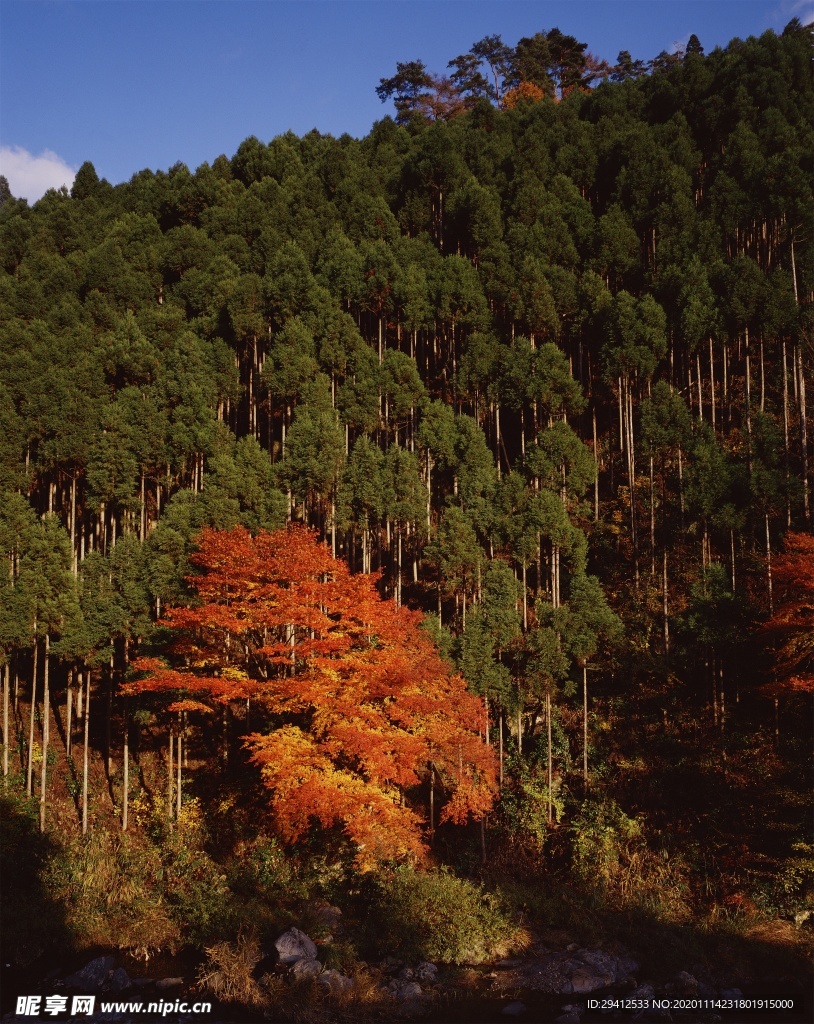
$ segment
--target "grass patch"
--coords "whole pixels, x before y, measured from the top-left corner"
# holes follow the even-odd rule
[[[447,963],[479,963],[507,952],[524,941],[524,933],[512,920],[501,900],[481,887],[446,870],[424,874],[408,868],[399,868],[377,879],[374,898],[375,936],[378,946],[409,960],[426,960]]]

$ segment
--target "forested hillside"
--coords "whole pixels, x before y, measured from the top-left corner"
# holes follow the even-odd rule
[[[204,889],[240,901],[240,881],[214,864],[258,863],[261,839],[280,872],[316,856],[364,874],[393,859],[438,858],[484,879],[555,877],[596,906],[629,907],[631,877],[668,894],[650,918],[793,914],[811,907],[812,850],[806,832],[806,760],[810,747],[814,576],[811,412],[814,311],[814,102],[810,31],[797,24],[705,54],[694,36],[685,53],[607,68],[562,34],[539,35],[510,49],[491,36],[451,63],[450,80],[408,62],[378,88],[397,108],[361,138],[285,134],[266,143],[254,137],[197,169],[144,170],[114,188],[85,162],[69,193],[51,191],[35,204],[0,195],[0,534],[7,567],[0,584],[5,796],[18,817],[32,812],[68,867],[48,884],[79,944],[114,944],[100,923],[70,919],[93,849],[146,876],[148,856],[175,866],[147,927],[135,903],[117,925],[121,944],[137,949],[209,941],[234,925],[199,906]],[[178,836],[197,846],[195,883],[179,867]],[[33,923],[21,947],[36,957],[46,943]]]

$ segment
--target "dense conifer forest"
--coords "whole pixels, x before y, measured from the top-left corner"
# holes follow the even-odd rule
[[[797,23],[706,53],[693,35],[685,52],[607,66],[555,29],[509,47],[491,36],[450,62],[451,78],[406,62],[377,91],[396,108],[365,136],[254,137],[192,172],[183,163],[112,186],[85,162],[70,191],[51,191],[35,204],[0,194],[0,534],[7,570],[0,578],[0,654],[3,676],[4,908],[20,971],[60,944],[149,955],[272,934],[327,898],[361,929],[332,948],[336,968],[399,948],[427,886],[464,916],[470,950],[445,939],[409,950],[440,962],[483,960],[558,928],[580,941],[646,941],[667,962],[730,956],[793,954],[814,899],[814,856],[809,825],[814,576],[811,412],[814,312],[814,89],[810,30]]]

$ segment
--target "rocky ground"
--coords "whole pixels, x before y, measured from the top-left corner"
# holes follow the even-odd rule
[[[646,977],[636,956],[626,949],[581,948],[574,942],[561,949],[538,941],[521,956],[475,967],[439,965],[427,962],[409,964],[391,957],[374,964],[361,964],[350,974],[325,966],[324,950],[332,936],[321,939],[319,947],[303,930],[290,928],[254,963],[245,980],[259,996],[255,1011],[222,997],[228,990],[228,968],[184,977],[132,977],[114,955],[97,956],[72,973],[53,970],[35,989],[41,1000],[39,1020],[48,1007],[70,1006],[74,995],[95,995],[93,1013],[52,1012],[46,1019],[95,1022],[168,1021],[174,1024],[229,1024],[250,1020],[351,1021],[420,1020],[430,1022],[534,1021],[538,1024],[579,1024],[597,1020],[649,1022],[768,1022],[774,1024],[810,1021],[804,982],[796,988],[796,1011],[758,1015],[686,1005],[697,1001],[740,1000],[745,993],[735,985],[720,986],[700,964],[678,972],[672,979],[658,983]],[[341,934],[341,910],[324,906],[322,926]],[[160,1014],[136,1013],[125,1003],[161,1003]],[[211,1000],[212,1010],[204,1014],[190,1012],[193,1003]],[[11,1012],[1,1018],[5,1022],[33,1019],[34,1015]],[[667,998],[684,1001],[683,1007],[653,1005]],[[297,997],[307,997],[308,1010],[297,1010]],[[121,1004],[103,1010],[102,1003]]]

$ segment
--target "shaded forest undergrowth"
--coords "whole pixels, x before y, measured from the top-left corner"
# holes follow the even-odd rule
[[[811,737],[783,735],[798,711],[790,704],[776,724],[762,719],[767,701],[739,701],[725,730],[700,727],[694,708],[665,715],[656,689],[628,702],[627,715],[607,719],[614,695],[599,696],[594,718],[604,769],[586,800],[579,775],[562,775],[556,805],[558,821],[548,826],[541,780],[545,767],[545,735],[533,737],[522,762],[508,739],[503,793],[485,828],[486,864],[477,825],[437,828],[428,872],[393,865],[360,874],[337,835],[316,831],[306,843],[287,851],[262,824],[268,811],[242,755],[236,728],[228,767],[214,772],[204,733],[190,727],[180,817],[168,819],[165,751],[154,723],[144,722],[131,769],[130,830],[120,831],[121,762],[105,771],[102,728],[91,740],[89,802],[95,826],[82,837],[76,778],[62,745],[52,745],[53,821],[45,835],[38,834],[36,804],[24,798],[24,778],[10,774],[3,798],[3,933],[14,980],[41,978],[57,963],[78,962],[97,950],[121,950],[136,973],[166,965],[170,973],[192,973],[213,945],[248,936],[263,951],[292,924],[321,938],[315,909],[327,902],[342,908],[344,928],[320,950],[325,965],[359,976],[391,953],[408,962],[427,959],[464,968],[519,953],[536,943],[563,949],[568,943],[630,950],[642,964],[642,976],[663,981],[686,968],[745,989],[784,991],[806,985],[810,929],[796,926],[793,916],[811,905],[814,853],[805,840],[808,803],[805,759]],[[64,722],[52,719],[52,733],[64,737]],[[647,734],[646,745],[633,743],[636,732]]]

